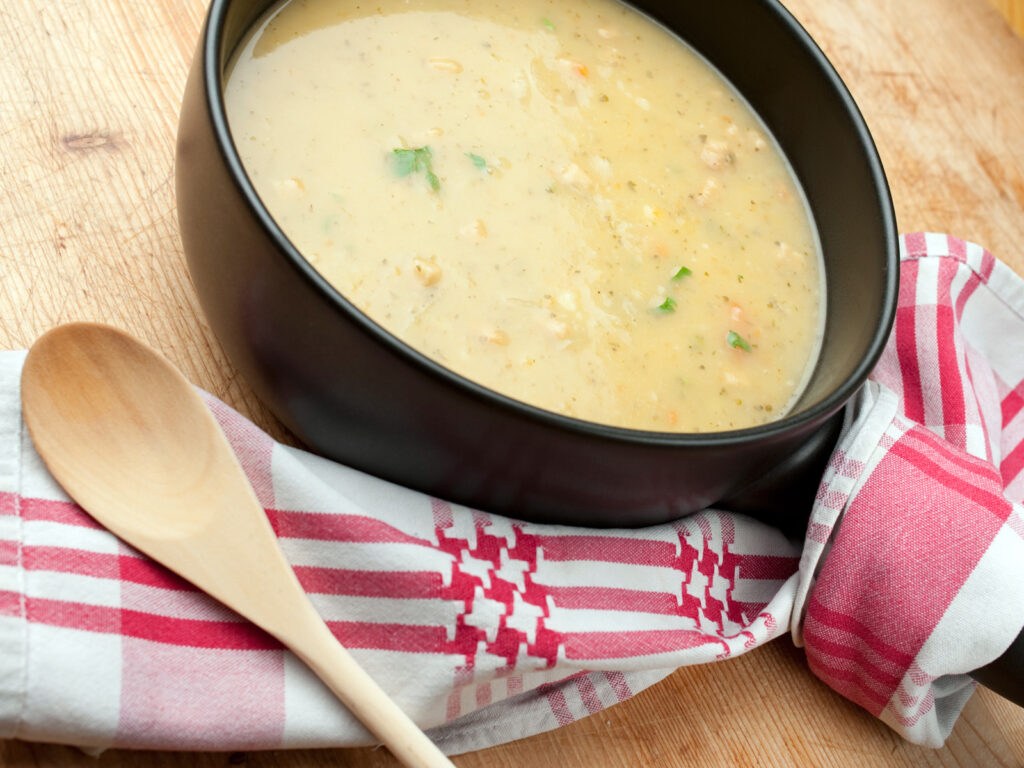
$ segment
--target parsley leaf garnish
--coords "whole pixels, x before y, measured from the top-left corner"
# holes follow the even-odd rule
[[[547,18],[542,16],[541,22],[545,28],[546,28],[550,31],[555,31],[556,27],[555,27],[554,23]]]
[[[687,276],[693,275],[692,270],[684,266],[682,266],[672,277],[673,280],[680,280]]]
[[[422,150],[408,149],[394,149],[394,169],[397,176],[402,177],[409,175],[417,169],[419,162],[419,152]]]
[[[472,162],[474,166],[478,169],[483,170],[487,170],[487,163],[485,159],[479,155],[472,153],[466,153],[466,155]]]
[[[670,313],[674,312],[677,306],[677,302],[672,298],[668,297],[656,309],[661,312]]]
[[[432,167],[432,153],[428,145],[420,148],[406,149],[393,149],[394,165],[394,171],[398,177],[404,177],[414,173],[423,172],[428,183],[434,191],[438,191],[440,187],[440,182]]]
[[[741,336],[734,331],[730,330],[727,336],[727,343],[733,348],[741,349],[749,353],[752,351],[750,344]]]

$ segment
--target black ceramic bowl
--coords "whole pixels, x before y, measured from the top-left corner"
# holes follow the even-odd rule
[[[241,36],[273,0],[213,0],[188,82],[178,136],[177,193],[181,231],[193,280],[208,319],[233,363],[281,420],[313,450],[367,472],[459,503],[527,519],[589,525],[638,526],[664,521],[713,504],[751,513],[787,529],[804,524],[823,467],[834,443],[841,408],[862,384],[882,350],[893,320],[898,278],[897,242],[891,199],[874,145],[850,94],[808,34],[773,0],[657,1],[634,3],[700,51],[743,93],[780,142],[805,189],[820,232],[827,278],[827,319],[822,355],[805,394],[791,413],[773,424],[724,433],[668,434],[614,428],[559,416],[501,396],[458,376],[400,342],[361,313],[307,263],[270,217],[247,177],[231,139],[222,96],[225,67]]]

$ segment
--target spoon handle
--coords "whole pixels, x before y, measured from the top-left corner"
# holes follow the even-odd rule
[[[345,705],[389,750],[402,764],[411,768],[453,768],[453,764],[362,668],[345,648],[333,635],[308,600],[304,600],[303,618],[288,630],[288,637],[279,637],[330,689]]]

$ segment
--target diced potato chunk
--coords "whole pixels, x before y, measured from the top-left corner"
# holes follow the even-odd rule
[[[440,266],[434,262],[417,257],[413,262],[413,271],[418,280],[425,286],[429,287],[437,284],[440,280],[442,276],[442,270]]]

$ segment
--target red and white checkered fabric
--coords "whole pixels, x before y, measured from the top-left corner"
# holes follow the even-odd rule
[[[866,708],[913,742],[940,746],[974,687],[966,674],[998,657],[1024,626],[1024,286],[1021,278],[979,246],[941,234],[912,234],[901,240],[901,287],[894,331],[880,362],[849,416],[854,420],[835,451],[820,488],[801,561],[801,583],[792,629],[797,642],[805,644],[811,669],[836,690]]]
[[[564,725],[623,700],[682,666],[737,656],[791,628],[817,674],[914,742],[939,745],[973,687],[963,673],[995,659],[1024,625],[1024,550],[1021,501],[1024,491],[1024,282],[978,247],[945,236],[915,235],[904,239],[903,286],[895,335],[874,378],[849,411],[846,430],[825,477],[803,547],[750,518],[713,511],[644,530],[592,530],[523,523],[470,510],[394,486],[273,441],[222,403],[209,399],[248,474],[299,577],[335,635],[448,753],[477,749]],[[372,739],[295,658],[267,636],[105,532],[69,500],[40,464],[21,423],[18,384],[24,352],[0,353],[0,736],[100,747],[239,749],[366,744]]]

